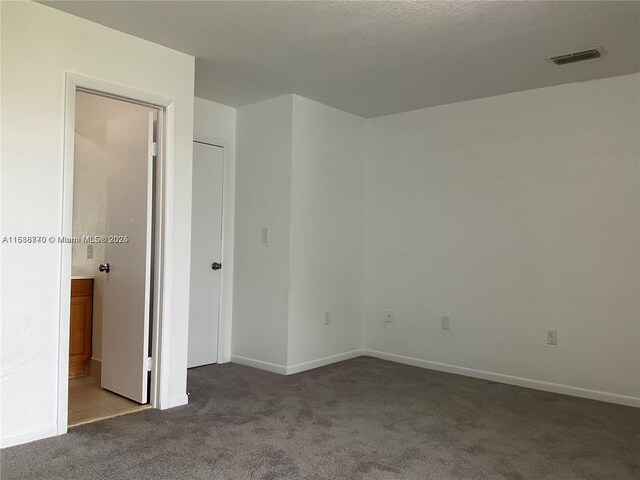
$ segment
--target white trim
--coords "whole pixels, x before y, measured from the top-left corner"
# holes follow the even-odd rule
[[[71,245],[60,244],[60,294],[58,340],[58,371],[57,394],[57,426],[56,433],[59,435],[67,432],[68,416],[68,363],[70,320],[70,299],[72,250]],[[73,193],[75,114],[75,105],[77,84],[73,77],[67,73],[65,87],[63,166],[61,209],[62,216],[61,225],[61,235],[66,236],[72,236],[73,206]]]
[[[188,393],[183,393],[185,394],[181,394],[170,397],[163,409],[167,409],[181,406],[189,404],[188,403]]]
[[[169,110],[174,108],[173,103],[164,110],[158,110],[157,124],[164,128],[158,128],[156,142],[158,146],[155,169],[156,178],[154,187],[156,187],[154,221],[154,260],[153,292],[154,297],[153,308],[153,318],[162,319],[162,312],[170,312],[170,302],[165,302],[164,291],[171,292],[169,284],[169,291],[166,284],[171,282],[168,277],[170,265],[165,263],[165,252],[163,230],[168,231],[165,218],[169,207],[166,203],[166,162],[162,160],[167,158],[165,152],[169,150],[165,140],[166,136],[165,131],[170,128],[169,121],[173,125],[173,113],[169,115]],[[155,408],[162,408],[162,398],[168,398],[168,376],[164,384],[160,380],[160,372],[169,370],[167,354],[162,356],[163,346],[165,353],[169,351],[169,337],[165,330],[159,334],[155,321],[152,327],[151,351],[153,365],[150,377],[150,396],[149,401]],[[154,272],[162,272],[161,276]],[[160,393],[164,386],[164,394]]]
[[[107,95],[160,107],[159,124],[162,137],[159,141],[160,151],[158,156],[161,167],[161,187],[156,200],[158,205],[160,235],[156,237],[159,264],[155,270],[156,286],[153,325],[153,359],[150,402],[154,408],[168,408],[174,402],[169,397],[169,348],[171,320],[171,300],[172,289],[171,274],[173,239],[172,233],[174,209],[173,172],[175,144],[175,99],[86,76],[65,72],[65,99],[62,210],[61,235],[72,236],[75,109],[76,90],[80,89],[103,93]],[[68,347],[70,282],[71,274],[71,244],[60,244],[60,313],[58,337],[58,381],[56,434],[67,433],[68,385]]]
[[[161,162],[161,156],[158,148],[153,148],[156,141],[154,137],[155,124],[155,111],[149,111],[147,117],[147,169],[147,202],[146,209],[147,217],[146,234],[145,257],[144,302],[144,319],[143,338],[149,339],[150,331],[152,327],[151,323],[154,317],[152,312],[155,310],[151,304],[152,294],[154,291],[154,285],[152,285],[152,269],[154,266],[155,255],[153,251],[155,244],[152,240],[154,233],[154,195],[158,195],[154,191],[154,181],[156,165],[155,157]],[[143,403],[151,402],[149,393],[150,386],[147,359],[152,355],[153,349],[149,346],[148,339],[143,359],[143,367],[140,372],[140,378],[142,386],[141,395]],[[163,128],[158,128],[159,132]]]
[[[35,429],[5,437],[3,437],[1,447],[2,449],[26,443],[51,437],[58,435],[58,429],[57,425],[51,425],[51,426]]]
[[[358,349],[359,350],[355,350],[321,358],[287,367],[286,371],[288,375],[294,374],[305,371],[325,366],[331,364],[355,358],[363,355],[363,351]]]
[[[233,294],[233,277],[234,265],[233,261],[234,237],[235,187],[235,153],[232,142],[224,139],[194,133],[194,141],[223,148],[223,200],[222,223],[222,260],[220,301],[218,333],[217,363],[225,363],[231,361],[231,341]]]
[[[230,362],[236,363],[247,366],[283,375],[287,375],[287,366],[266,362],[259,360],[251,358],[235,355],[231,355]]]
[[[365,349],[361,353],[367,356],[423,368],[487,380],[539,390],[584,398],[640,408],[640,398],[594,390],[514,376],[457,366],[443,363],[424,360],[412,357]]]

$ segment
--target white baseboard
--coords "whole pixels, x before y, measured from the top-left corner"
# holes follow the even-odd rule
[[[358,357],[363,355],[363,351],[360,349],[342,353],[306,362],[287,367],[286,374],[289,375],[317,368],[338,362]]]
[[[266,362],[259,360],[251,358],[235,355],[231,355],[231,362],[239,364],[256,368],[278,374],[285,375],[287,374],[287,366]]]
[[[377,358],[414,366],[429,369],[508,384],[528,388],[573,396],[640,408],[640,398],[594,390],[514,376],[457,366],[443,363],[424,360],[416,358],[372,350],[364,349],[361,354]]]
[[[0,447],[2,449],[42,439],[52,437],[57,435],[57,425],[53,425],[51,426],[35,429],[25,432],[4,437],[0,440]]]

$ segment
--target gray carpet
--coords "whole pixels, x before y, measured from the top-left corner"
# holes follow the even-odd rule
[[[640,479],[640,410],[421,369],[365,357],[359,358],[287,377],[233,364],[203,367],[189,371],[190,405],[166,411],[149,410],[72,429],[69,434],[3,450],[1,454],[2,480],[27,479],[427,479]]]

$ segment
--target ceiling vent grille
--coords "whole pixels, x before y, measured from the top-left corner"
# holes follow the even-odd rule
[[[550,58],[550,60],[557,65],[562,65],[598,58],[602,56],[602,50],[599,48],[594,48],[586,50],[575,52],[570,53],[556,56]]]

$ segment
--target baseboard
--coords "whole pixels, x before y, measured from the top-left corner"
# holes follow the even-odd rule
[[[443,363],[424,360],[416,358],[372,350],[364,349],[361,354],[373,357],[418,367],[456,374],[528,388],[612,403],[640,408],[640,398],[570,386],[497,373],[457,366]]]
[[[57,428],[56,424],[51,426],[31,430],[21,433],[8,436],[1,439],[0,446],[2,449],[22,444],[46,438],[52,437],[57,435]]]
[[[94,378],[99,382],[101,381],[101,360],[93,358],[91,358],[88,368],[88,375]]]
[[[287,366],[266,362],[259,360],[251,358],[235,355],[231,355],[231,362],[239,364],[256,368],[278,374],[285,375],[287,374]]]
[[[363,351],[359,349],[326,357],[286,367],[286,374],[289,375],[313,369],[328,365],[334,363],[358,357],[363,355]]]

